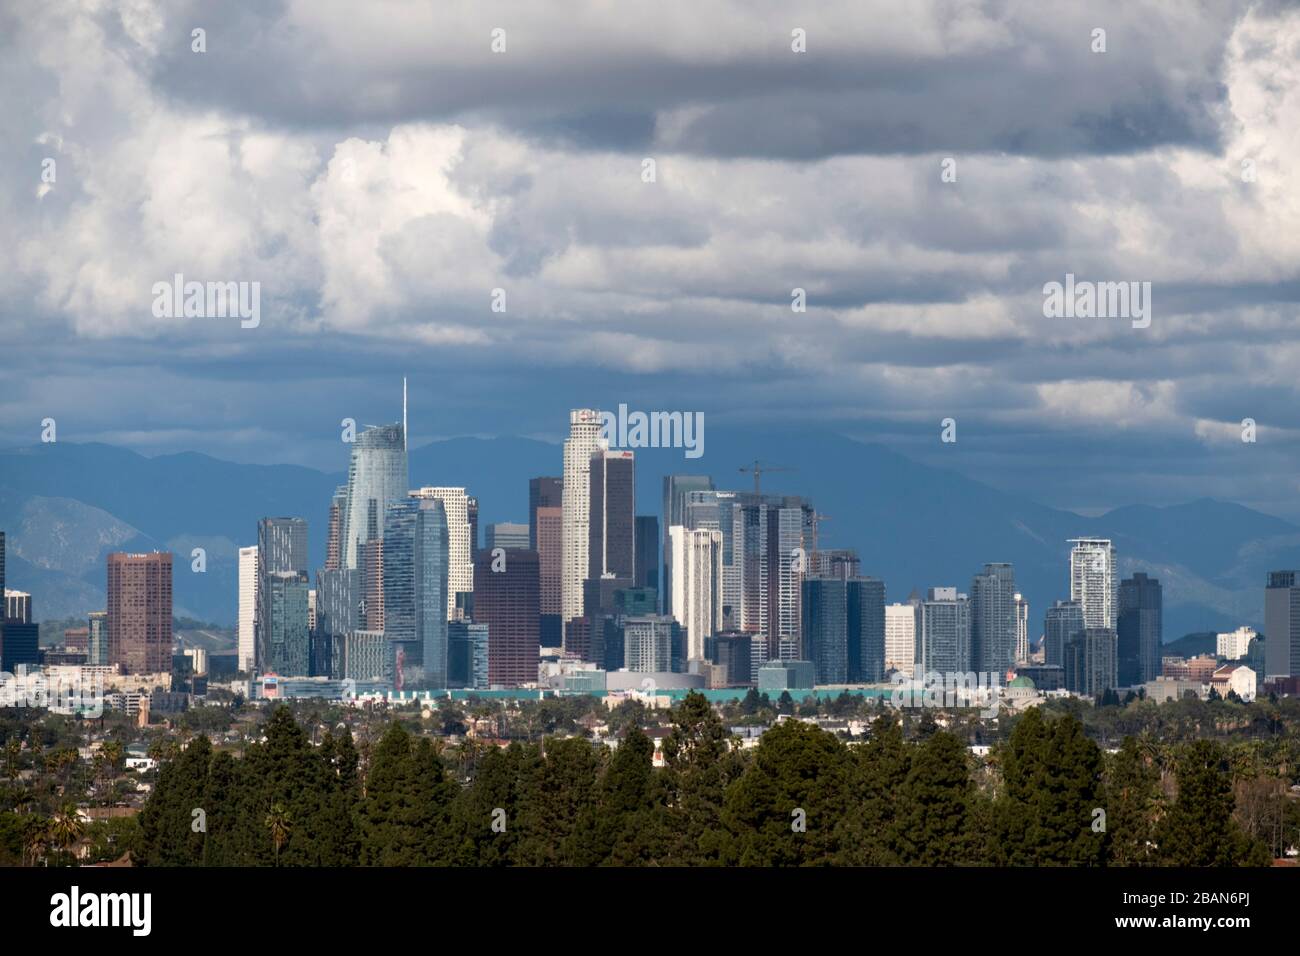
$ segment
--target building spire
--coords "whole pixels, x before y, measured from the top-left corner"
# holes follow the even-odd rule
[[[407,424],[407,380],[405,376],[403,378],[403,417],[402,421],[403,427],[403,450],[408,451]]]

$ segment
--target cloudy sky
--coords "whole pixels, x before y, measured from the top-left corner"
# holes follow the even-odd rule
[[[765,0],[376,2],[360,8],[349,0],[195,3],[0,1],[0,445],[31,444],[51,416],[62,440],[111,442],[149,453],[196,450],[241,461],[303,463],[341,471],[338,420],[391,421],[399,414],[401,374],[411,375],[412,439],[510,434],[560,439],[569,406],[701,410],[712,425],[774,421],[830,427],[1054,505],[1084,510],[1216,496],[1300,520],[1299,300],[1300,296],[1300,9],[1277,3],[1130,0],[1083,4],[1028,0],[850,0],[805,4]],[[1154,315],[1145,330],[1122,318],[1044,318],[1043,285],[1069,273],[1091,281],[1150,281]],[[190,280],[260,282],[261,325],[245,330],[236,318],[155,318],[152,285],[180,273]],[[958,443],[939,442],[944,417],[958,420]],[[806,289],[807,312],[791,311],[791,289]],[[1258,422],[1257,443],[1240,441],[1245,417]],[[493,289],[505,289],[506,312],[491,311]],[[792,51],[793,30],[804,30],[806,53]]]

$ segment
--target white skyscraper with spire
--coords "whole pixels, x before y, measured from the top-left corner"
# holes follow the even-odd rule
[[[601,424],[600,411],[592,409],[571,409],[570,414],[570,434],[563,447],[562,528],[562,619],[566,627],[569,620],[583,616],[583,584],[589,569],[590,495],[590,465],[592,454],[597,448],[607,448],[608,444],[600,438]]]

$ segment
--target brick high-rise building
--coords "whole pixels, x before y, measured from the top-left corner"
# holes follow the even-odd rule
[[[562,614],[562,573],[563,521],[561,506],[544,506],[537,509],[534,516],[535,520],[539,573],[541,628],[541,639],[543,646],[560,646],[563,639]]]
[[[495,571],[492,552],[481,551],[474,562],[474,622],[488,625],[488,679],[492,686],[516,686],[537,681],[539,656],[539,565],[537,552],[529,550],[509,550],[504,553],[504,564],[498,562]]]
[[[109,664],[120,664],[124,673],[157,673],[171,669],[173,593],[172,588],[172,554],[168,552],[136,554],[118,552],[109,554],[107,560],[107,619]]]

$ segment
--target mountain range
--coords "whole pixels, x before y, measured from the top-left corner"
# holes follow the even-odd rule
[[[1164,630],[1166,641],[1191,633],[1261,625],[1266,571],[1300,566],[1300,526],[1229,502],[1203,499],[1169,507],[1127,506],[1099,516],[1083,516],[1010,495],[952,471],[919,463],[881,445],[861,443],[825,430],[710,427],[705,457],[689,461],[680,449],[637,449],[638,514],[659,514],[664,474],[711,473],[718,488],[749,489],[753,480],[739,469],[756,458],[793,467],[763,476],[763,491],[807,496],[822,515],[820,546],[857,548],[864,572],[885,579],[888,601],[904,601],[912,590],[951,584],[967,592],[972,575],[989,561],[1010,561],[1031,608],[1031,635],[1040,633],[1044,608],[1068,593],[1068,537],[1105,536],[1115,541],[1122,576],[1145,570],[1164,586]],[[79,616],[104,606],[105,556],[109,551],[169,549],[175,552],[174,613],[229,626],[237,612],[237,547],[255,543],[257,520],[269,514],[307,517],[313,569],[323,563],[329,501],[333,488],[346,482],[347,446],[341,446],[337,474],[299,466],[238,464],[195,453],[145,457],[121,447],[60,442],[0,450],[0,529],[8,534],[8,587],[31,592],[38,619]],[[458,438],[425,445],[410,451],[411,485],[464,485],[480,501],[480,526],[497,521],[527,521],[528,478],[562,473],[561,446],[528,438]],[[191,570],[193,548],[206,549],[206,571]]]

